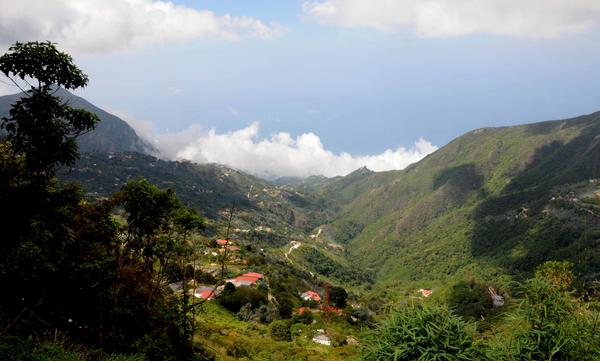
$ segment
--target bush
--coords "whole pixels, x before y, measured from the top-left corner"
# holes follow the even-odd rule
[[[249,356],[249,352],[248,351],[249,345],[239,340],[235,340],[235,342],[227,348],[227,355],[231,356],[237,359],[240,358],[244,358]]]
[[[347,297],[348,295],[345,289],[341,287],[331,287],[330,292],[330,296],[331,304],[339,308],[344,308],[346,305],[347,301]]]
[[[254,309],[255,308],[267,303],[267,297],[263,292],[246,286],[234,287],[228,282],[218,299],[219,303],[232,312],[237,313],[245,304],[250,303]]]
[[[450,307],[454,309],[456,313],[468,319],[479,319],[488,315],[492,309],[492,300],[485,285],[472,281],[459,281],[450,288],[447,300]]]
[[[279,312],[276,306],[269,305],[262,305],[257,308],[251,318],[251,321],[262,323],[270,323],[275,320],[279,319]]]
[[[281,318],[287,319],[292,317],[292,313],[295,306],[295,302],[297,299],[295,296],[287,292],[277,293],[276,298],[279,305],[279,314]]]
[[[362,307],[352,312],[351,317],[349,317],[349,321],[352,323],[364,323],[366,326],[371,327],[375,325],[374,320],[374,315],[372,311],[367,308]]]
[[[281,341],[291,341],[291,325],[289,321],[285,320],[279,320],[271,323],[270,330],[270,334],[273,339]]]
[[[555,283],[553,278],[542,277],[538,272],[538,277],[528,280],[524,286],[524,298],[519,307],[508,315],[508,320],[511,327],[509,337],[503,337],[499,335],[491,341],[489,357],[499,360],[600,360],[600,338],[597,331],[600,327],[600,314],[589,309],[589,305],[573,298],[570,293],[563,290],[564,283]]]
[[[570,289],[575,276],[572,271],[573,263],[566,261],[548,261],[537,267],[535,274],[537,278],[542,278],[548,280],[549,282],[560,290],[564,291]]]
[[[301,314],[297,314],[293,315],[292,319],[292,323],[296,324],[297,323],[302,323],[308,325],[312,324],[312,323],[314,319],[312,312],[311,312],[307,310]]]
[[[472,334],[468,329],[471,325],[466,323],[457,315],[444,306],[420,304],[409,304],[393,312],[387,321],[368,334],[363,351],[363,359],[367,361],[392,360],[419,360],[423,361],[434,360],[480,360],[480,354],[473,344]]]

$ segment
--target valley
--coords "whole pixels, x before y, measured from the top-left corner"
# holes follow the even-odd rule
[[[4,237],[0,247],[0,282],[9,290],[0,301],[0,358],[19,361],[58,360],[122,361],[205,360],[517,360],[600,360],[600,231],[600,113],[532,124],[476,129],[457,138],[404,169],[375,172],[363,166],[344,176],[285,177],[266,180],[221,164],[161,159],[158,150],[119,118],[66,91],[86,86],[88,78],[51,42],[16,43],[0,60],[0,69],[8,76],[37,79],[39,85],[19,94],[0,97],[2,124],[0,148],[0,219]],[[50,64],[31,68],[29,62],[47,60]]]

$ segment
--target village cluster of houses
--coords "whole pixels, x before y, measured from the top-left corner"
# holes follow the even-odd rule
[[[319,293],[313,290],[307,290],[299,295],[301,300],[313,302],[319,305],[318,308],[311,309],[310,307],[301,307],[296,310],[297,315],[306,312],[328,312],[342,314],[342,310],[329,304],[328,289],[326,289],[325,301]],[[230,283],[236,287],[246,286],[249,287],[257,287],[263,285],[268,286],[265,276],[261,273],[257,272],[247,272],[232,278],[226,279],[225,284]],[[224,289],[224,285],[217,286],[205,285],[199,285],[189,291],[196,298],[208,301],[212,300],[218,297]],[[216,239],[217,250],[209,251],[214,257],[225,252],[231,252],[231,257],[235,258],[241,248],[232,241],[224,239]],[[313,335],[312,341],[319,344],[331,346],[331,339],[325,330],[319,329]],[[181,291],[183,286],[181,282],[168,285],[175,291]]]

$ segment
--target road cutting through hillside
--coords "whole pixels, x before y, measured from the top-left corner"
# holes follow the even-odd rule
[[[291,263],[293,263],[293,262],[289,257],[289,256],[293,250],[299,248],[302,244],[301,242],[297,241],[291,241],[290,243],[290,247],[288,251],[285,254],[286,259]]]

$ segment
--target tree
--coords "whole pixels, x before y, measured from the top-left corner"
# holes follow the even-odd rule
[[[2,119],[2,128],[6,130],[8,140],[16,153],[24,155],[26,170],[34,177],[47,179],[52,178],[57,167],[61,165],[72,165],[78,157],[78,148],[75,138],[81,134],[93,130],[98,120],[97,116],[87,111],[73,108],[52,94],[59,88],[74,89],[85,87],[89,78],[75,65],[68,54],[58,51],[52,42],[37,42],[21,43],[17,42],[7,53],[0,58],[0,71],[24,92],[24,96],[12,106],[8,116]],[[29,85],[29,89],[20,86],[17,79]],[[38,84],[30,84],[31,79]]]
[[[270,330],[270,334],[273,339],[280,341],[290,341],[292,337],[291,332],[291,325],[289,320],[279,320],[271,323]]]
[[[59,187],[54,177],[57,168],[64,165],[72,165],[78,157],[75,138],[80,134],[93,129],[98,117],[88,112],[71,108],[52,93],[57,88],[74,89],[87,85],[88,79],[73,63],[70,56],[57,50],[54,44],[47,42],[16,43],[0,59],[0,71],[23,91],[23,97],[12,106],[7,117],[3,117],[0,127],[6,131],[6,140],[1,144],[2,154],[0,165],[0,227],[3,233],[0,249],[0,282],[10,291],[2,300],[1,315],[15,322],[14,314],[26,310],[49,323],[54,317],[65,320],[64,313],[59,317],[57,312],[49,312],[53,303],[59,305],[64,304],[64,298],[60,294],[67,282],[59,282],[59,275],[67,275],[70,281],[81,275],[66,271],[66,267],[78,265],[77,261],[94,251],[91,246],[82,253],[73,252],[79,246],[77,236],[103,231],[108,233],[93,239],[100,243],[111,238],[112,227],[100,208],[88,209],[82,203],[82,191],[76,186]],[[96,216],[108,222],[91,225],[79,221],[82,213]],[[28,84],[28,89],[18,84]]]
[[[330,300],[333,305],[339,308],[343,308],[346,306],[347,298],[348,295],[345,289],[341,287],[331,287],[330,292]]]
[[[448,291],[447,300],[448,304],[454,309],[456,313],[468,319],[476,320],[488,316],[492,309],[492,300],[486,286],[471,279],[469,280],[462,280],[453,284]]]
[[[2,333],[21,336],[42,335],[56,330],[66,333],[69,338],[109,352],[143,352],[148,360],[189,360],[194,351],[189,342],[186,307],[182,313],[178,303],[164,292],[161,281],[165,265],[177,251],[183,256],[189,254],[188,237],[203,222],[199,216],[182,205],[172,191],[159,189],[144,181],[131,182],[122,192],[105,201],[90,203],[83,198],[83,192],[78,185],[59,183],[54,174],[60,167],[73,165],[78,156],[76,136],[93,129],[97,119],[93,114],[70,107],[53,94],[58,88],[73,89],[87,85],[88,78],[72,63],[71,57],[58,51],[50,42],[34,42],[14,45],[8,53],[0,57],[0,71],[23,90],[23,98],[16,102],[1,125],[8,135],[0,143],[0,227],[3,233],[0,239],[0,283],[7,291],[0,298],[0,322],[4,325]],[[127,210],[125,226],[119,225],[112,214],[116,206]],[[30,88],[26,89],[19,84],[27,84]]]

